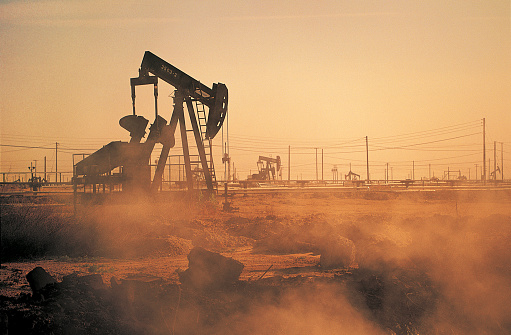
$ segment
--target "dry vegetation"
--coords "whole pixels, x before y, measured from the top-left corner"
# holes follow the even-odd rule
[[[80,208],[76,215],[68,205],[13,203],[2,205],[2,319],[8,319],[10,329],[31,333],[182,334],[475,334],[511,334],[511,192],[501,191],[457,192],[453,191],[388,193],[360,191],[356,192],[303,193],[238,196],[232,200],[239,212],[223,213],[220,201],[196,203],[191,201],[152,202],[141,199],[125,204],[107,204]],[[242,261],[244,267],[239,283],[221,290],[202,292],[181,288],[177,273],[187,267],[186,256],[195,245]],[[86,286],[66,286],[45,301],[36,301],[31,296],[24,277],[34,266],[42,266],[59,281],[73,272],[80,276],[100,273],[105,283],[141,274],[161,279],[156,286],[135,289],[131,296],[118,292],[109,284],[100,290],[88,290]]]

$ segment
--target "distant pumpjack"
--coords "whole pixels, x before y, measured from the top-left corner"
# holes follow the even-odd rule
[[[275,177],[280,175],[281,169],[281,161],[280,156],[276,156],[276,158],[267,157],[263,156],[259,156],[259,159],[257,163],[258,167],[258,174],[253,174],[248,178],[254,180],[275,180]]]

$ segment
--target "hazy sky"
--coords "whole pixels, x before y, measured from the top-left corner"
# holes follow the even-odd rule
[[[369,140],[371,176],[382,179],[386,161],[394,168],[395,178],[409,178],[413,160],[417,162],[416,178],[428,175],[430,163],[438,176],[449,166],[475,177],[475,164],[482,164],[482,118],[486,118],[488,147],[493,151],[493,141],[504,142],[504,165],[511,177],[511,90],[511,12],[509,0],[460,1],[273,1],[61,1],[0,1],[1,171],[25,171],[32,160],[54,159],[54,150],[19,148],[12,145],[54,147],[58,141],[63,151],[59,155],[59,171],[71,171],[71,153],[99,148],[112,140],[129,140],[129,134],[117,124],[120,118],[131,113],[130,77],[136,77],[145,50],[149,50],[208,86],[216,82],[225,83],[229,89],[229,135],[230,153],[241,179],[256,168],[258,155],[282,155],[287,180],[287,148],[291,145],[291,178],[315,178],[315,148],[324,149],[324,177],[330,179],[334,163],[346,174],[351,162],[355,171],[365,177],[365,135]],[[137,110],[152,122],[153,117],[152,88],[141,88],[137,93]],[[159,112],[169,121],[171,112],[171,86],[163,83],[160,87]],[[215,140],[217,176],[224,170],[220,160],[222,139],[220,133]]]

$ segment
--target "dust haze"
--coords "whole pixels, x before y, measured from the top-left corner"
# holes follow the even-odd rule
[[[508,191],[379,193],[362,191],[317,193],[305,192],[285,194],[237,196],[232,199],[239,212],[223,212],[219,199],[200,202],[182,199],[164,203],[133,198],[130,204],[111,202],[83,207],[74,215],[60,207],[5,206],[2,212],[2,255],[3,271],[10,268],[30,269],[41,264],[58,279],[71,273],[88,274],[76,259],[110,271],[97,271],[107,283],[143,274],[162,278],[159,286],[137,296],[113,303],[115,314],[122,322],[112,322],[112,329],[129,329],[135,333],[174,334],[426,334],[511,334],[511,252],[508,246],[511,235],[511,195]],[[197,246],[240,261],[245,266],[237,284],[221,290],[198,291],[181,286],[177,275],[187,267],[186,255]],[[11,244],[21,234],[35,242],[45,234],[52,234],[52,243],[21,255],[21,247]],[[30,226],[39,221],[38,236],[32,231],[15,228],[21,221]],[[42,224],[54,228],[42,232]],[[42,207],[47,211],[41,216]]]

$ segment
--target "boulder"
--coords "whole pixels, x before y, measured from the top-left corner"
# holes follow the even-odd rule
[[[43,288],[49,284],[54,284],[58,282],[47,272],[41,267],[36,267],[26,275],[27,280],[34,294],[39,293]]]
[[[101,274],[94,274],[79,276],[75,273],[72,274],[64,276],[62,282],[60,283],[63,288],[82,291],[87,290],[103,290],[108,289],[102,278]]]
[[[180,281],[184,287],[189,287],[197,289],[219,289],[224,288],[237,282],[244,266],[241,262],[214,252],[212,252],[200,247],[194,247],[188,255],[189,265],[188,269],[182,272],[178,273]]]

